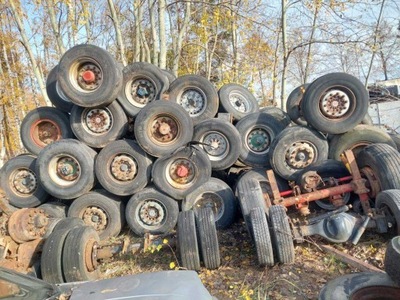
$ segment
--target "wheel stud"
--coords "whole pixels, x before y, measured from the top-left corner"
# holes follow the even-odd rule
[[[89,70],[82,72],[82,78],[85,82],[85,83],[89,84],[94,82],[95,80],[95,75],[93,71]]]

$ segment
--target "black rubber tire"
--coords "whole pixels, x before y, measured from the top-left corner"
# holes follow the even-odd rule
[[[400,236],[396,236],[390,240],[387,246],[385,254],[384,265],[385,271],[389,276],[396,284],[400,285],[400,275],[399,271],[400,267]]]
[[[74,199],[90,191],[93,187],[95,183],[94,162],[97,153],[92,149],[83,143],[79,141],[71,139],[66,139],[52,143],[41,151],[36,162],[36,171],[39,176],[40,181],[46,191],[54,197],[62,199]],[[60,178],[56,173],[57,173],[55,164],[61,159],[66,158],[73,159],[79,165],[79,169],[82,176],[78,176],[74,181],[68,181]]]
[[[71,111],[70,120],[72,130],[77,138],[89,146],[95,148],[102,148],[111,142],[119,139],[124,136],[128,128],[128,120],[123,110],[116,100],[106,107],[86,108],[74,105]],[[95,128],[97,125],[95,120],[88,120],[89,116],[91,116],[97,119],[106,116],[108,117],[101,122],[109,122],[109,125],[103,124],[102,129],[101,127]],[[91,122],[93,128],[90,129],[89,122]]]
[[[208,269],[216,269],[220,266],[221,262],[219,247],[217,232],[214,215],[211,208],[204,208],[197,211],[196,215],[196,225],[198,233],[198,238],[200,250],[201,257],[205,267]]]
[[[240,134],[242,141],[240,153],[239,157],[239,161],[249,166],[256,167],[269,167],[269,162],[268,155],[271,143],[285,127],[271,115],[264,113],[252,113],[243,118],[235,125]],[[263,144],[259,145],[252,145],[252,136],[255,140],[257,137],[262,138]],[[258,143],[258,140],[253,142]]]
[[[400,298],[400,289],[390,278],[386,273],[368,272],[359,272],[361,273],[348,274],[338,277],[328,282],[321,290],[318,297],[319,300],[332,300],[355,299],[376,299],[395,300]]]
[[[239,133],[235,126],[228,122],[218,119],[208,119],[197,124],[194,128],[194,133],[193,140],[198,141],[207,145],[200,144],[199,146],[206,152],[211,162],[212,170],[223,170],[229,168],[236,162],[239,157],[240,153],[241,138]],[[217,147],[212,147],[211,143],[215,141],[217,143]]]
[[[391,218],[392,227],[396,235],[400,235],[400,190],[396,189],[388,189],[379,193],[376,198],[375,203],[375,208],[383,211],[387,217]]]
[[[263,267],[266,266],[273,266],[275,263],[273,251],[272,241],[269,229],[267,218],[264,210],[260,207],[255,207],[250,212],[250,218],[252,235],[256,250],[259,265]]]
[[[169,100],[177,103],[185,109],[192,119],[195,126],[202,121],[212,118],[217,114],[219,101],[217,92],[211,82],[210,82],[204,77],[197,75],[185,75],[178,78],[172,82],[169,88]],[[197,112],[198,108],[191,103],[182,103],[183,99],[184,94],[195,91],[202,99],[204,107]],[[195,102],[195,99],[189,98],[194,102]],[[193,104],[197,105],[197,102]]]
[[[65,240],[62,255],[62,265],[66,282],[87,281],[97,280],[100,276],[100,271],[97,267],[92,270],[88,269],[86,262],[86,247],[92,243],[99,245],[100,240],[98,234],[92,226],[83,226],[72,229],[68,234]]]
[[[292,91],[289,95],[286,102],[286,111],[291,120],[295,123],[299,125],[307,125],[307,121],[304,118],[302,114],[301,108],[301,104],[304,94],[306,90],[310,84],[304,84],[300,86],[299,86]]]
[[[190,210],[188,211],[183,211],[179,213],[177,225],[177,246],[180,259],[181,263],[181,267],[189,270],[193,270],[197,271],[200,270],[200,258],[196,227],[195,220],[195,215],[194,211]]]
[[[390,134],[390,136],[395,144],[398,151],[400,151],[400,134]]]
[[[181,200],[198,187],[208,181],[211,177],[211,163],[205,151],[196,145],[192,145],[181,148],[173,154],[157,159],[153,165],[152,172],[152,177],[154,185],[160,190],[177,200]],[[191,166],[185,168],[188,169],[188,176],[178,178],[174,178],[170,175],[175,175],[178,170],[177,167],[183,163]]]
[[[147,187],[140,192],[134,195],[128,201],[125,212],[127,222],[131,230],[138,236],[144,236],[145,233],[156,234],[166,234],[171,232],[176,225],[179,211],[178,202],[152,187]],[[162,219],[158,220],[151,216],[149,213],[154,212],[157,218],[162,217]],[[143,216],[149,219],[147,220],[143,220]]]
[[[144,188],[150,181],[151,170],[152,166],[152,160],[142,148],[133,140],[126,139],[112,142],[102,149],[95,159],[95,170],[97,179],[103,188],[116,195],[123,196],[128,196],[138,192]],[[124,166],[128,167],[124,173],[120,168]],[[121,174],[114,174],[113,170],[118,170]],[[118,177],[115,175],[120,175],[123,177]],[[129,173],[135,173],[133,176]]]
[[[125,205],[119,198],[104,190],[94,190],[75,199],[70,206],[68,210],[68,217],[77,217],[82,219],[89,226],[93,226],[99,235],[100,240],[105,240],[109,238],[118,236],[125,222]],[[91,216],[97,216],[97,220],[93,220]]]
[[[140,111],[135,120],[134,131],[136,140],[143,149],[145,151],[152,156],[159,157],[170,154],[176,149],[186,144],[192,140],[193,134],[193,122],[188,113],[179,105],[173,102],[167,101],[156,101],[149,104]],[[160,119],[162,117],[167,117],[173,120],[176,127],[176,137],[168,142],[162,142],[158,141],[161,137],[154,137],[154,135],[148,131],[155,126],[156,119]]]
[[[84,107],[89,107],[106,106],[115,100],[122,86],[122,70],[118,65],[114,58],[105,50],[97,46],[88,44],[82,44],[73,47],[66,51],[59,61],[58,68],[58,75],[57,79],[62,93],[76,105]],[[78,69],[87,64],[95,66],[101,71],[101,81],[98,87],[91,90],[81,88],[76,81]]]
[[[373,123],[373,121],[369,113],[367,112],[363,119],[362,120],[360,124],[362,124],[371,126],[375,125]]]
[[[66,204],[59,202],[51,201],[53,202],[47,202],[39,206],[39,208],[43,209],[47,215],[49,215],[50,218],[66,218],[68,207]]]
[[[165,69],[161,69],[161,72],[167,77],[168,81],[169,85],[170,84],[177,78],[173,73],[172,71]]]
[[[286,127],[290,125],[291,124],[291,120],[289,116],[286,112],[281,109],[277,107],[272,106],[270,107],[264,107],[260,109],[260,112],[268,114],[272,116],[282,124],[282,126]]]
[[[278,205],[270,206],[269,213],[269,218],[271,226],[271,234],[273,242],[274,250],[275,255],[276,253],[276,258],[280,263],[285,264],[293,263],[295,259],[295,255],[293,239],[289,222],[288,217],[286,213],[286,209],[282,206]]]
[[[346,150],[353,150],[354,155],[357,156],[360,151],[366,146],[371,144],[380,143],[388,144],[394,148],[397,149],[396,145],[391,138],[389,134],[377,127],[366,125],[357,125],[355,128],[343,134],[333,136],[329,143],[329,158],[340,160],[340,155]]]
[[[380,190],[383,191],[390,189],[400,189],[400,153],[392,147],[386,144],[372,144],[372,145],[365,147],[358,155],[356,159],[358,166],[360,170],[365,167],[369,167],[373,172],[380,185]]]
[[[65,218],[60,220],[56,225],[53,230],[53,232],[58,230],[62,230],[76,228],[74,227],[86,226],[83,220],[79,218],[75,217],[67,217]]]
[[[73,103],[64,95],[60,89],[57,78],[58,76],[58,65],[56,65],[49,73],[46,80],[46,91],[49,98],[53,105],[57,108],[63,111],[68,113],[72,109]]]
[[[269,210],[269,206],[265,203],[264,197],[259,181],[253,178],[246,178],[239,180],[236,189],[236,195],[239,201],[240,206],[243,218],[245,222],[246,228],[251,235],[251,227],[250,212],[253,208],[260,207],[264,210],[266,214]]]
[[[355,77],[349,74],[343,73],[331,73],[320,77],[311,83],[307,89],[301,102],[301,109],[304,117],[308,124],[320,131],[325,133],[338,134],[349,131],[361,122],[368,110],[369,102],[368,92],[364,85]],[[348,105],[347,110],[342,116],[337,117],[324,115],[321,111],[325,96],[327,96],[329,91],[342,94],[341,100],[347,98]]]
[[[231,188],[223,180],[212,177],[208,181],[203,184],[186,196],[182,203],[182,211],[192,210],[196,211],[207,207],[211,207],[214,213],[215,222],[218,229],[227,229],[234,221],[236,216],[237,204],[235,197]]]
[[[63,228],[54,229],[53,231],[45,241],[43,247],[41,258],[41,271],[42,277],[46,282],[55,284],[60,283],[65,283],[66,281],[63,274],[62,258],[63,252],[63,248],[65,240],[68,234],[72,229],[77,227],[84,226],[82,219],[80,224],[76,223],[69,223],[68,226],[63,226]],[[56,227],[59,225],[57,223]]]
[[[40,107],[30,111],[24,118],[21,124],[20,135],[22,143],[27,150],[33,154],[38,155],[43,148],[55,141],[63,139],[74,138],[73,132],[70,127],[70,120],[68,114],[56,108],[50,107]],[[44,131],[39,136],[38,130]]]
[[[339,178],[347,176],[351,176],[348,170],[343,163],[336,160],[328,159],[311,165],[302,170],[296,174],[295,181],[297,185],[301,186],[301,178],[305,173],[309,171],[313,171],[317,172],[319,176],[323,179],[329,179],[330,177]],[[338,208],[332,204],[328,199],[322,199],[314,202],[321,208],[327,210],[333,210]],[[350,199],[350,194],[345,195],[343,199],[345,205]]]
[[[135,117],[141,109],[151,102],[162,98],[162,94],[169,89],[169,82],[167,76],[159,68],[152,64],[145,62],[135,62],[123,68],[123,82],[122,87],[118,95],[118,100],[127,115],[131,117]],[[132,86],[135,82],[136,91],[134,96],[141,98],[140,100],[132,96]],[[143,91],[144,88],[148,94],[144,97],[138,93]],[[137,90],[140,86],[140,91]]]
[[[270,165],[277,174],[283,178],[289,180],[295,180],[297,173],[309,165],[315,163],[326,160],[328,156],[328,143],[325,137],[318,132],[308,127],[300,126],[291,126],[293,127],[288,127],[279,134],[271,144],[269,153]],[[303,154],[304,158],[299,157],[299,154]],[[299,152],[294,156],[294,151]],[[312,151],[312,156],[309,156],[310,151]],[[305,149],[303,145],[307,145]]]
[[[223,85],[218,91],[219,101],[219,111],[226,112],[231,114],[235,120],[239,120],[245,116],[251,113],[259,112],[259,106],[257,100],[254,96],[248,89],[241,85],[233,83]],[[234,99],[236,100],[235,105],[230,101]]]
[[[49,196],[41,184],[38,179],[38,174],[35,167],[36,163],[36,158],[31,155],[20,155],[8,160],[1,169],[0,174],[0,184],[10,204],[15,207],[22,208],[26,208],[35,207],[45,202]],[[31,191],[22,191],[16,188],[14,184],[15,180],[21,181],[22,186],[25,178],[18,175],[24,175],[27,171],[30,176],[28,177],[32,180],[37,180],[35,186],[33,186]]]

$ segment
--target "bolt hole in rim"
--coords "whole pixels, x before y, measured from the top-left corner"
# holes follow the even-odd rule
[[[198,211],[204,208],[211,208],[214,214],[215,218],[216,222],[217,221],[221,218],[224,213],[225,209],[224,208],[224,202],[221,196],[220,196],[214,192],[205,192],[200,195],[200,196],[196,198],[193,208],[194,211]]]
[[[204,92],[200,89],[196,87],[188,87],[182,91],[178,96],[177,99],[178,99],[177,103],[183,107],[189,114],[192,117],[196,117],[202,114],[205,110],[207,106],[207,98]]]
[[[98,62],[92,58],[88,57],[83,57],[78,59],[71,65],[69,74],[70,78],[69,79],[74,88],[80,92],[85,93],[90,93],[95,91],[99,89],[103,82],[103,77],[104,73]]]
[[[319,103],[321,112],[326,118],[336,120],[334,119],[341,120],[350,116],[353,112],[355,108],[355,102],[356,98],[353,92],[349,89],[343,86],[334,86],[325,91],[320,99]]]
[[[98,135],[102,135],[110,131],[113,125],[113,117],[109,109],[105,108],[86,108],[82,114],[81,123],[84,124],[84,129],[92,134]]]
[[[20,196],[29,196],[33,194],[36,190],[38,186],[38,184],[36,176],[34,172],[29,169],[25,168],[20,168],[16,170],[15,170],[11,173],[10,180],[12,182],[11,187],[14,193]]]
[[[40,147],[44,147],[53,142],[60,140],[62,136],[60,128],[57,123],[49,119],[41,119],[32,124],[30,131],[31,138],[36,145]]]
[[[164,145],[173,144],[177,140],[178,140],[181,134],[180,132],[181,128],[181,123],[174,117],[170,115],[166,114],[159,114],[154,117],[150,123],[148,130],[151,141],[156,144],[160,145]]]
[[[241,94],[237,92],[231,92],[229,95],[229,101],[234,109],[238,111],[238,112],[245,113],[249,112],[251,108],[251,102],[245,97]]]
[[[78,161],[73,156],[66,154],[61,154],[53,157],[50,161],[48,165],[48,173],[52,181],[61,187],[65,187],[73,185],[80,180],[81,172],[81,167]]]
[[[187,158],[177,158],[168,163],[165,169],[165,174],[167,182],[173,187],[179,189],[183,190],[188,188],[195,183],[194,181],[198,172],[197,166],[193,162]]]
[[[156,99],[156,84],[150,78],[146,77],[139,78],[133,79],[127,82],[125,86],[125,93],[126,97],[130,103],[136,107],[141,108],[145,107],[149,103]]]
[[[126,182],[134,180],[137,176],[138,166],[136,159],[132,156],[126,153],[120,153],[112,157],[108,163],[109,167],[109,171],[111,175],[110,178],[118,182]]]
[[[308,141],[303,140],[297,141],[293,143],[286,149],[285,158],[285,165],[290,169],[303,169],[311,164],[315,162],[318,156],[318,151],[314,144]]]
[[[107,228],[109,216],[106,210],[99,206],[92,206],[85,208],[80,217],[84,222],[84,223],[93,227],[94,227],[97,232],[101,232],[105,230]]]
[[[247,131],[246,138],[246,146],[248,150],[254,153],[259,154],[265,154],[268,152],[270,144],[271,144],[272,138],[274,136],[267,127],[261,126],[254,126],[249,130]]]
[[[136,209],[135,214],[137,216],[137,220],[142,227],[147,230],[154,230],[161,227],[165,222],[167,214],[167,210],[164,204],[160,201],[156,199],[149,199],[141,201],[141,202]]]
[[[203,148],[208,155],[210,160],[213,161],[220,161],[224,159],[228,155],[230,150],[230,146],[228,140],[226,136],[220,132],[216,131],[210,131],[201,137],[200,142],[201,142],[208,145],[202,145]]]

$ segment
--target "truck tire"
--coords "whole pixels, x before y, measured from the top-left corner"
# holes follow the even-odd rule
[[[281,109],[277,107],[272,106],[270,107],[264,107],[260,109],[260,112],[268,114],[272,116],[281,123],[284,128],[285,128],[290,125],[291,121],[291,120],[288,114]]]
[[[52,103],[56,108],[68,113],[69,113],[72,108],[73,104],[62,92],[59,86],[57,78],[58,78],[58,65],[56,65],[49,73],[46,80],[46,91],[49,98]]]
[[[187,269],[196,271],[200,270],[200,258],[198,242],[195,220],[195,215],[194,211],[191,210],[187,211],[183,211],[179,213],[177,225],[177,238],[178,242],[177,246],[179,255],[181,262],[182,267]]]
[[[301,103],[304,96],[304,94],[306,90],[310,84],[304,84],[300,86],[299,86],[292,91],[289,95],[287,99],[286,106],[286,111],[292,121],[298,125],[302,125],[306,126],[307,122],[304,118],[302,114],[301,107]]]

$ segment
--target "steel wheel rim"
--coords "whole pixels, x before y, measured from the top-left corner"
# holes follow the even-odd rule
[[[211,131],[207,133],[201,138],[200,142],[201,142],[208,145],[203,145],[203,148],[209,157],[210,161],[220,161],[224,159],[229,153],[230,149],[230,146],[227,138],[223,133],[216,131]]]
[[[190,160],[186,158],[176,158],[178,159],[171,160],[168,164],[165,169],[165,176],[169,184],[173,187],[179,189],[186,189],[193,184],[197,177],[197,168],[195,164]]]
[[[221,218],[225,211],[224,202],[221,196],[220,197],[217,193],[211,192],[204,192],[196,199],[193,208],[194,212],[204,208],[211,208],[214,214],[215,220],[216,221],[217,221]]]
[[[85,109],[82,114],[82,122],[86,131],[90,132],[91,134],[100,135],[104,134],[110,131],[113,125],[113,117],[109,109],[105,108],[95,108],[91,109]]]
[[[296,141],[289,146],[286,150],[285,157],[285,163],[288,168],[293,169],[303,169],[311,164],[316,161],[318,154],[317,149],[314,144],[313,144],[308,141]]]
[[[49,119],[41,119],[32,124],[30,130],[30,134],[33,141],[39,147],[43,148],[53,142],[62,139],[61,129],[57,123]]]
[[[120,153],[122,154],[115,155],[112,159],[109,165],[110,174],[114,180],[118,181],[131,181],[135,179],[137,175],[138,168],[136,159],[131,155],[124,153]]]
[[[125,87],[125,94],[129,102],[136,107],[142,108],[152,101],[156,99],[156,86],[154,82],[150,79],[146,77],[141,78],[133,79],[128,82]]]
[[[148,134],[151,140],[155,143],[161,145],[173,144],[180,137],[181,125],[179,121],[173,116],[165,114],[161,114],[154,117],[150,123],[150,125],[148,128]]]
[[[48,168],[48,172],[50,177],[52,181],[61,186],[70,186],[74,184],[79,181],[81,174],[81,167],[79,162],[74,156],[68,155],[62,154],[64,155],[58,155],[52,158],[49,163]]]
[[[83,93],[90,93],[95,91],[99,89],[103,82],[104,72],[98,62],[92,58],[88,57],[83,57],[76,60],[71,66],[69,72],[69,79],[75,89]]]
[[[83,219],[84,223],[90,226],[94,227],[97,232],[101,232],[105,230],[107,228],[108,224],[108,219],[109,219],[107,211],[102,208],[98,206],[92,206],[85,208],[85,209],[82,214],[81,218]]]
[[[158,228],[163,225],[167,216],[167,210],[164,204],[160,201],[156,199],[148,199],[141,202],[137,208],[135,214],[140,225],[144,228],[150,230]]]
[[[250,111],[251,107],[251,104],[249,100],[241,94],[237,92],[231,92],[229,95],[229,101],[232,107],[237,111],[242,113],[246,113]]]
[[[339,119],[348,116],[354,109],[354,103],[356,98],[353,92],[349,89],[345,87],[341,86],[336,86],[327,90],[321,98],[319,103],[321,112],[324,116],[330,119]]]
[[[267,153],[272,140],[274,136],[266,127],[262,126],[254,126],[254,127],[250,129],[246,135],[246,146],[249,151],[253,153],[259,154],[263,154]]]
[[[189,114],[192,117],[196,117],[200,115],[205,111],[207,104],[207,98],[204,92],[201,90],[195,87],[190,87],[186,89],[178,96],[178,104],[182,106]]]
[[[38,186],[37,178],[36,177],[35,173],[31,170],[27,168],[20,168],[18,169],[13,171],[10,176],[9,180],[12,184],[10,186],[14,193],[19,195],[22,196],[28,196],[33,194],[36,190]]]

